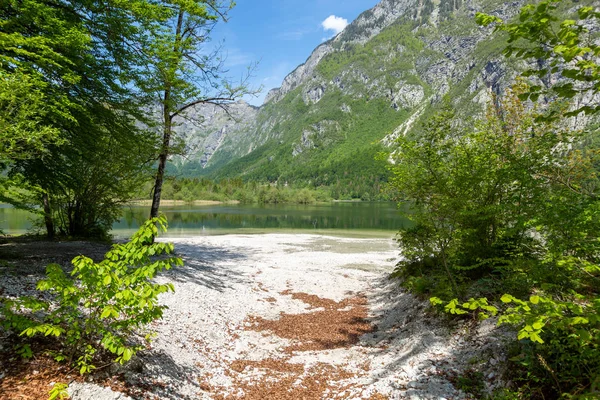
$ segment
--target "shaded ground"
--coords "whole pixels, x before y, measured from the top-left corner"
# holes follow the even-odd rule
[[[45,267],[52,262],[59,264],[69,271],[71,267],[71,260],[79,255],[85,255],[99,261],[110,248],[110,244],[99,242],[75,241],[48,241],[38,237],[21,236],[17,237],[0,237],[0,302],[4,296],[10,298],[19,296],[39,294],[35,288],[37,281],[45,277]],[[18,342],[0,327],[0,399],[12,399],[35,400],[46,399],[54,382],[70,382],[79,378],[76,372],[56,362],[50,357],[43,354],[37,354],[31,359],[22,359],[13,351]],[[53,342],[41,339],[37,343],[37,348],[52,348]]]
[[[29,274],[44,274],[45,266],[51,263],[57,263],[64,266],[68,266],[73,258],[79,255],[85,255],[97,261],[101,260],[106,252],[110,249],[110,244],[101,242],[77,241],[49,241],[39,237],[31,236],[20,236],[16,237],[0,237],[0,279],[2,273]]]

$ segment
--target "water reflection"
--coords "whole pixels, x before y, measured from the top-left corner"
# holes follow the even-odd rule
[[[176,234],[216,234],[227,233],[242,229],[253,230],[373,230],[394,232],[407,226],[408,222],[400,216],[394,203],[333,203],[320,205],[267,205],[263,206],[249,205],[235,205],[166,207],[162,209],[169,221],[169,234]],[[113,226],[114,233],[133,231],[148,215],[148,207],[129,207],[121,220]]]
[[[27,211],[16,209],[11,206],[3,204],[0,204],[0,232],[6,234],[24,234],[32,231],[33,223],[37,216]]]
[[[395,204],[391,203],[344,203],[343,202],[313,205],[237,205],[183,206],[162,207],[161,211],[166,214],[169,221],[169,236],[221,234],[237,232],[284,231],[346,231],[358,235],[359,231],[384,232],[390,235],[399,230],[407,227],[410,223],[400,216]],[[0,230],[7,234],[23,234],[32,228],[32,214],[6,206],[0,205]],[[112,235],[123,238],[130,236],[148,216],[149,207],[129,206],[124,209],[123,217],[113,225]]]

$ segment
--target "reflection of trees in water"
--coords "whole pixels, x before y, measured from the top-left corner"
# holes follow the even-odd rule
[[[198,229],[234,229],[239,228],[278,229],[378,229],[394,231],[402,229],[408,226],[408,222],[401,218],[395,207],[388,204],[376,203],[369,204],[361,203],[355,204],[343,203],[320,206],[284,206],[278,207],[226,206],[221,210],[217,207],[213,207],[209,210],[201,207],[188,207],[181,209],[163,207],[169,221],[169,225],[173,228]],[[30,228],[32,214],[25,211],[12,208],[0,208],[0,226],[6,233],[24,231]],[[121,220],[114,225],[114,229],[137,229],[141,223],[147,219],[149,212],[147,207],[126,207]]]
[[[220,212],[213,210],[203,212],[199,209],[191,208],[175,211],[164,208],[171,227],[190,229],[228,229],[243,228],[272,229],[276,228],[285,229],[371,229],[396,230],[405,228],[407,221],[403,220],[396,209],[386,204],[366,204],[347,204],[327,206],[299,208],[290,207],[264,208],[243,206],[237,207],[227,206]],[[133,228],[147,217],[147,209],[127,209],[124,217],[119,225],[125,224],[129,228]]]
[[[30,229],[35,225],[34,223],[40,216],[31,212],[10,207],[0,207],[0,232],[7,234],[18,232],[26,231]]]

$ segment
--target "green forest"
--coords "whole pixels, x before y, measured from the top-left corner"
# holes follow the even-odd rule
[[[510,380],[516,384],[491,395],[495,399],[599,399],[600,395],[600,139],[598,128],[600,103],[580,100],[600,97],[600,46],[598,41],[599,9],[577,3],[576,9],[564,11],[559,0],[546,0],[523,6],[516,20],[504,21],[493,15],[477,13],[476,22],[504,35],[504,56],[525,69],[503,95],[494,96],[483,114],[465,121],[449,97],[427,110],[429,117],[388,148],[375,142],[383,132],[391,132],[406,115],[391,108],[384,100],[342,99],[340,93],[330,92],[321,99],[321,113],[309,113],[301,97],[287,96],[280,104],[267,104],[289,113],[286,130],[337,117],[342,127],[336,134],[350,136],[336,153],[316,136],[312,155],[299,154],[297,166],[290,168],[291,152],[283,152],[272,162],[266,157],[270,142],[232,163],[207,171],[208,177],[169,177],[167,161],[177,150],[173,119],[199,103],[227,104],[252,91],[244,81],[235,86],[219,77],[219,65],[198,52],[214,26],[234,4],[183,0],[78,1],[10,0],[0,3],[0,202],[38,213],[49,237],[106,238],[113,222],[121,215],[123,203],[136,199],[152,199],[149,219],[128,242],[116,244],[99,263],[81,255],[74,260],[70,275],[53,263],[36,288],[54,295],[60,307],[36,298],[0,299],[0,326],[17,332],[22,343],[15,348],[16,355],[31,359],[36,348],[30,338],[57,338],[51,354],[84,376],[100,367],[101,352],[110,354],[111,362],[125,363],[144,347],[130,341],[135,332],[162,317],[166,307],[159,304],[158,296],[176,289],[153,280],[158,273],[183,265],[172,244],[155,241],[168,222],[159,214],[161,198],[191,202],[197,199],[261,204],[292,203],[304,204],[335,200],[394,200],[414,225],[396,235],[402,258],[392,274],[405,289],[428,301],[441,318],[477,321],[493,317],[515,331],[510,346]],[[350,59],[366,64],[378,40],[403,44],[408,58],[388,60],[397,67],[426,50],[411,36],[407,25],[396,25],[371,43],[328,56],[318,65],[318,72],[331,80]],[[476,375],[462,379],[462,389],[478,398],[484,398]],[[60,383],[49,392],[50,399],[64,398],[66,385]],[[443,1],[444,19],[463,2]],[[341,102],[347,103],[360,120],[339,110]],[[159,122],[147,107],[159,100]]]

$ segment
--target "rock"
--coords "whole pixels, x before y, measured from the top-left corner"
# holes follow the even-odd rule
[[[326,92],[326,90],[325,86],[321,85],[318,86],[306,92],[304,97],[305,103],[312,104],[318,103]]]
[[[132,398],[121,393],[113,391],[109,388],[102,387],[95,384],[88,383],[82,384],[74,381],[67,390],[71,400],[133,400]]]
[[[423,87],[419,85],[408,84],[400,80],[395,86],[396,91],[395,94],[392,90],[392,104],[396,104],[398,107],[398,109],[411,109],[419,105],[423,101],[425,94]]]

